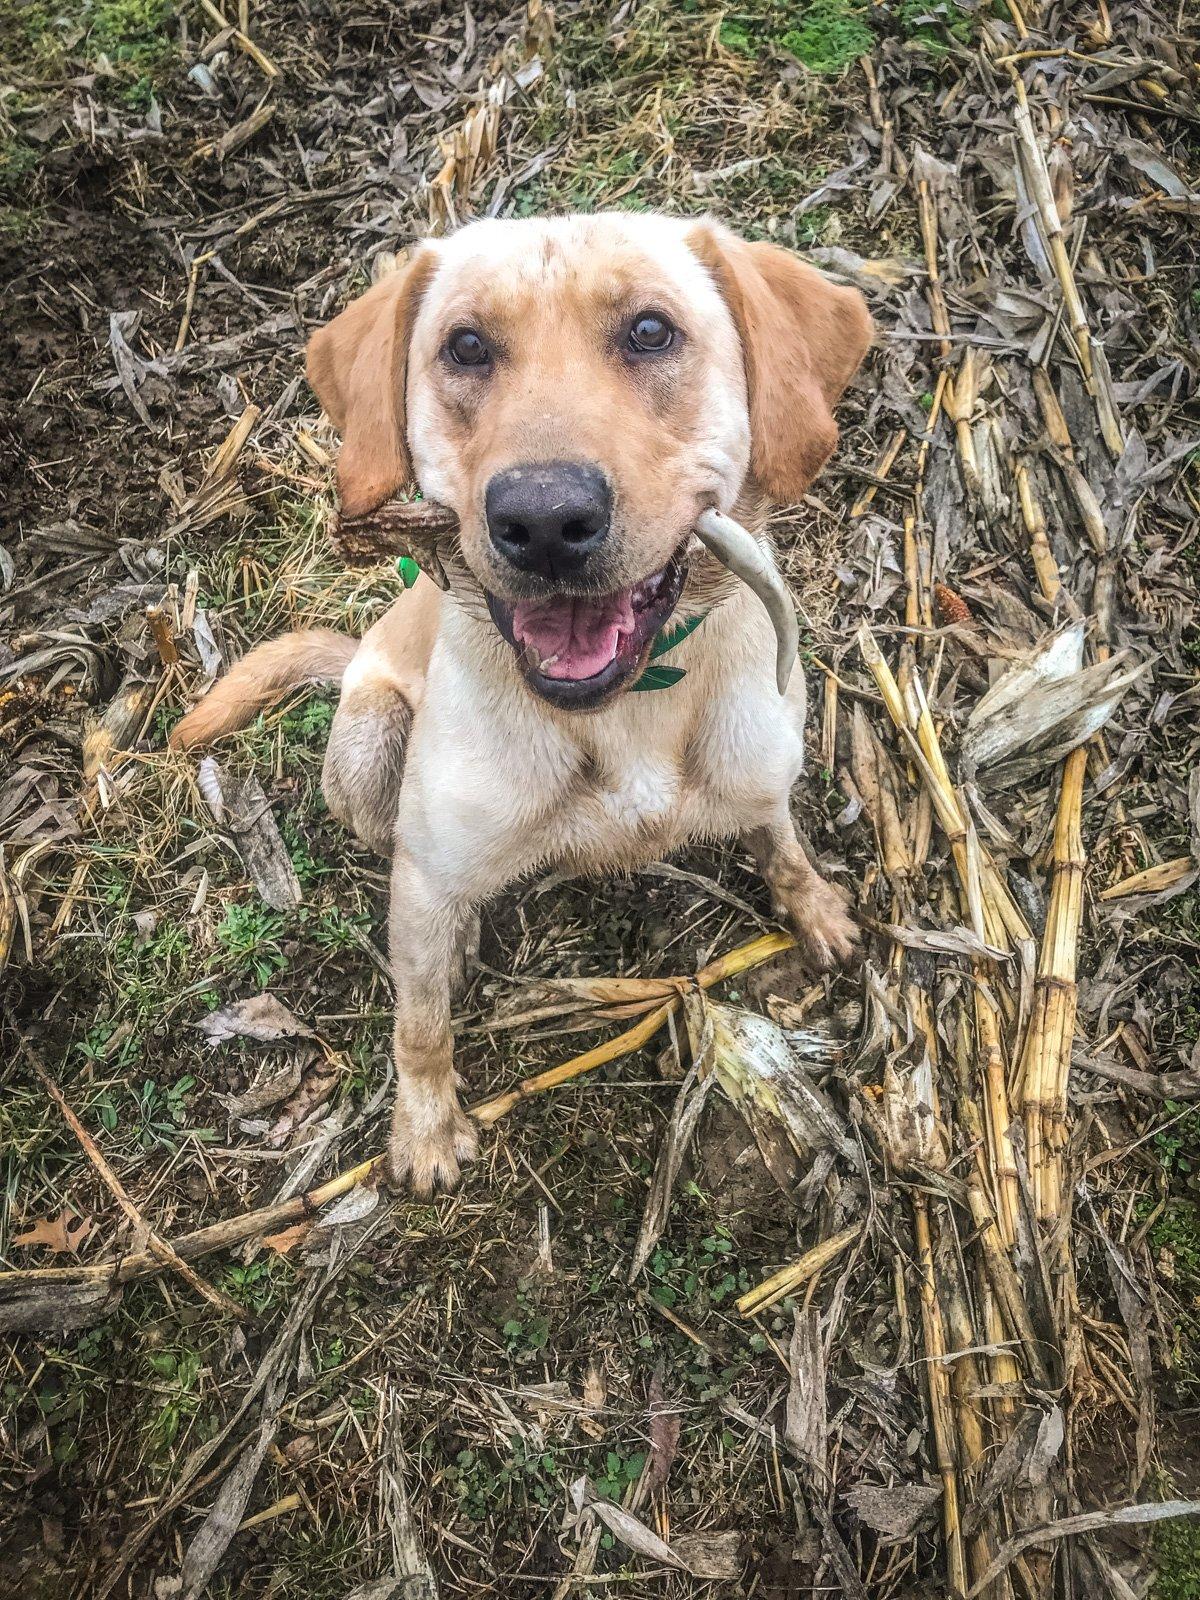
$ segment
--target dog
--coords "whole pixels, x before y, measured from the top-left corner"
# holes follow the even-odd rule
[[[342,683],[322,775],[327,804],[366,844],[391,857],[390,960],[394,975],[396,1092],[389,1175],[423,1193],[455,1186],[478,1138],[456,1095],[450,994],[482,903],[538,868],[596,875],[635,869],[693,841],[739,839],[748,846],[782,916],[814,970],[851,960],[858,935],[844,900],[812,867],[795,833],[788,801],[804,761],[805,683],[799,668],[779,693],[771,622],[759,599],[692,536],[703,511],[728,513],[756,535],[763,561],[773,560],[761,527],[769,504],[798,502],[837,444],[834,407],[866,353],[873,331],[864,300],[774,243],[747,243],[711,220],[617,213],[549,219],[479,221],[415,248],[405,265],[364,293],[309,341],[307,377],[342,439],[336,471],[343,515],[365,515],[412,484],[457,515],[460,530],[442,556],[447,593],[423,573],[360,642],[325,630],[303,630],[250,651],[176,726],[170,743],[184,751],[208,744],[306,681]],[[652,653],[666,641],[670,685],[639,693]]]

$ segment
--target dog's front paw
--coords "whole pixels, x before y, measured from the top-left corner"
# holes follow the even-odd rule
[[[784,907],[787,921],[796,938],[800,953],[810,967],[819,972],[855,964],[861,957],[860,932],[840,891],[819,877],[799,899]]]
[[[419,1195],[428,1196],[436,1189],[453,1190],[460,1182],[462,1165],[474,1158],[478,1151],[478,1134],[475,1126],[462,1111],[453,1087],[443,1091],[419,1082],[401,1079],[394,1111],[388,1163],[390,1181],[395,1187],[406,1185]]]

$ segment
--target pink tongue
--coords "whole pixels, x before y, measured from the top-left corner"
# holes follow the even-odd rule
[[[631,591],[627,589],[597,600],[559,597],[537,602],[519,602],[513,613],[513,633],[519,645],[532,647],[543,664],[540,669],[549,678],[579,680],[595,676],[611,663],[616,656],[622,635],[633,631],[634,623]]]

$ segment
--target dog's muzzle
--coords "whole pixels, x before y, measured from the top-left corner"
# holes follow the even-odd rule
[[[489,593],[488,607],[499,631],[516,652],[526,682],[541,698],[561,707],[582,710],[593,709],[630,684],[643,670],[655,637],[670,617],[682,592],[688,570],[683,545],[666,566],[633,585],[603,596],[560,595],[511,603]]]

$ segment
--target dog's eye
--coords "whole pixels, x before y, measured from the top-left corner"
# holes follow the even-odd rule
[[[461,328],[454,331],[448,340],[447,349],[453,361],[460,366],[483,366],[491,360],[491,353],[483,338],[476,330],[469,328]]]
[[[644,313],[634,320],[628,335],[628,345],[633,352],[641,354],[659,354],[669,349],[675,341],[675,329],[663,317],[650,313]]]

